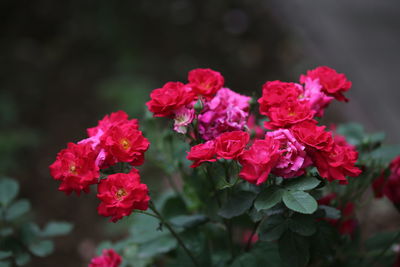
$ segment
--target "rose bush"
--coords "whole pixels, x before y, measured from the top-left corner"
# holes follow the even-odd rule
[[[390,160],[400,154],[399,146],[382,146],[382,135],[366,134],[361,127],[353,124],[342,125],[330,130],[319,122],[325,111],[334,99],[347,102],[345,95],[352,85],[346,76],[328,67],[319,67],[300,76],[299,82],[268,81],[263,85],[261,97],[256,101],[225,87],[225,79],[219,72],[209,69],[196,69],[189,72],[187,82],[169,82],[152,92],[147,107],[152,116],[148,116],[142,124],[144,135],[137,119],[129,120],[127,114],[121,111],[105,116],[96,127],[87,129],[89,137],[77,143],[71,143],[57,155],[56,160],[50,167],[52,177],[61,182],[59,190],[69,193],[89,192],[90,187],[96,187],[99,202],[98,213],[116,222],[130,215],[131,234],[119,242],[100,244],[99,249],[104,249],[102,256],[95,257],[89,266],[338,266],[373,266],[378,263],[385,267],[394,264],[397,252],[390,247],[400,239],[398,231],[369,236],[363,230],[356,215],[358,207],[368,194],[371,184],[377,197],[385,196],[399,208],[400,198],[400,158]],[[144,164],[157,166],[165,172],[171,189],[164,192],[153,192],[143,183],[138,171],[135,167]],[[158,116],[171,123],[168,129],[161,128]]]

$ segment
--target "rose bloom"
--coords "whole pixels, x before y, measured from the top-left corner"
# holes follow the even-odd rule
[[[56,161],[49,167],[51,175],[55,180],[60,180],[61,182],[59,189],[69,195],[73,190],[79,195],[81,191],[88,192],[89,190],[89,186],[98,182],[99,175],[99,169],[95,162],[97,154],[92,148],[90,144],[80,144],[68,143],[67,148],[62,150],[57,154]]]
[[[187,156],[187,159],[193,161],[192,165],[189,167],[194,168],[199,166],[204,162],[215,162],[216,160],[216,156],[215,145],[214,141],[207,141],[206,143],[193,146]]]
[[[330,103],[334,98],[330,96],[328,96],[323,92],[321,91],[322,87],[320,84],[318,79],[314,80],[308,77],[304,80],[305,85],[303,94],[300,97],[301,100],[306,101],[309,103],[310,108],[316,112],[315,116],[320,117],[322,117],[324,113],[324,110]]]
[[[182,107],[176,111],[174,115],[174,130],[179,133],[184,134],[188,133],[187,132],[187,128],[192,122],[195,116],[195,109],[191,108]]]
[[[227,132],[220,135],[215,141],[216,153],[218,158],[231,159],[237,159],[241,154],[249,141],[250,136],[247,132],[239,131],[234,131],[232,132]]]
[[[325,131],[326,126],[317,126],[315,122],[306,121],[293,126],[290,130],[297,140],[298,140],[309,148],[314,150],[329,151],[333,144],[333,138],[330,132]]]
[[[142,132],[134,128],[129,124],[122,124],[116,125],[112,127],[106,132],[102,135],[101,140],[101,145],[104,149],[110,159],[107,160],[110,165],[114,160],[114,163],[119,162],[127,162],[134,166],[137,166],[143,164],[144,158],[144,154],[148,149],[150,144],[148,140],[144,136],[143,138]]]
[[[280,142],[280,146],[279,150],[281,155],[276,165],[272,171],[275,174],[284,178],[291,178],[300,176],[305,173],[305,168],[311,165],[311,160],[308,156],[305,150],[305,146],[299,143],[289,130],[285,129],[280,129],[275,131],[269,132],[268,131],[266,135]]]
[[[391,163],[389,168],[390,168],[391,173],[385,184],[383,191],[383,194],[389,199],[396,205],[400,205],[400,156],[397,156]]]
[[[217,137],[224,132],[239,130],[244,130],[249,113],[249,102],[251,98],[234,92],[227,88],[222,88],[212,100],[205,103],[202,114],[200,114],[198,118],[199,122],[199,133],[204,140],[210,140]]]
[[[298,101],[294,101],[292,102],[285,102],[279,106],[270,108],[268,118],[269,116],[270,121],[264,123],[265,128],[272,129],[287,128],[295,124],[299,123],[303,121],[312,120],[316,111],[311,110],[307,103],[302,103]]]
[[[98,153],[96,160],[96,165],[101,169],[107,168],[111,165],[115,164],[116,160],[113,156],[106,152],[104,148],[101,144],[101,139],[105,132],[107,132],[110,128],[115,127],[119,127],[123,124],[125,128],[129,128],[133,130],[138,130],[139,128],[138,120],[134,119],[128,120],[128,115],[123,111],[118,111],[105,116],[102,120],[100,120],[97,126],[92,128],[87,129],[89,137],[78,142],[78,144],[90,144],[94,150]]]
[[[98,186],[98,192],[97,197],[102,201],[98,207],[98,213],[103,216],[107,217],[112,216],[111,221],[115,222],[124,217],[124,216],[128,216],[132,213],[134,209],[143,210],[147,210],[150,198],[148,194],[148,189],[146,184],[141,184],[138,170],[133,168],[130,173],[119,173],[110,175],[105,179],[101,180]]]
[[[223,87],[224,83],[224,79],[222,75],[218,72],[210,69],[204,69],[198,68],[200,69],[195,69],[190,71],[188,75],[189,85],[192,89],[195,94],[201,95],[207,98],[213,97],[217,92],[219,90]]]
[[[319,172],[320,176],[330,181],[337,180],[342,184],[347,184],[348,182],[345,176],[356,177],[361,174],[361,170],[355,166],[358,156],[358,152],[354,150],[354,146],[339,144],[334,141],[332,148],[327,151],[314,151],[312,155],[313,161]]]
[[[189,104],[195,100],[195,95],[190,87],[179,82],[168,82],[161,88],[156,89],[151,92],[150,96],[151,100],[146,103],[148,110],[152,112],[155,117],[170,117],[180,108],[185,106]]]
[[[384,170],[379,177],[375,179],[374,180],[372,183],[372,188],[375,198],[382,198],[384,195],[383,191],[385,187],[386,181],[385,174]]]
[[[301,75],[300,80],[301,83],[305,83],[307,77],[313,79],[313,80],[318,79],[323,91],[328,95],[333,97],[340,101],[348,101],[348,99],[342,94],[347,91],[351,88],[352,84],[350,81],[348,81],[345,75],[337,73],[335,70],[330,68],[326,66],[320,66],[313,70],[309,70],[306,75]]]
[[[264,183],[267,179],[270,172],[276,165],[279,159],[280,155],[279,149],[280,145],[280,142],[271,137],[266,136],[264,140],[255,140],[251,147],[247,150],[240,156],[239,161],[242,166],[239,176],[243,179],[251,183],[258,185]]]
[[[122,259],[120,255],[116,253],[113,249],[110,249],[106,250],[106,249],[102,251],[102,255],[97,257],[94,257],[89,265],[89,267],[118,267],[122,263]]]
[[[297,99],[300,95],[302,91],[301,85],[295,83],[291,83],[283,82],[277,80],[273,81],[266,82],[263,86],[262,93],[262,97],[258,101],[260,106],[259,108],[260,114],[264,115],[269,116],[269,109],[272,107],[276,107],[288,101],[293,101]]]
[[[138,129],[139,128],[138,121],[137,119],[128,120],[128,115],[126,112],[122,111],[119,111],[112,113],[109,115],[105,115],[103,119],[99,121],[97,126],[92,128],[87,129],[87,134],[88,132],[89,137],[93,137],[97,135],[97,136],[105,132],[111,127],[118,124],[122,123],[126,123],[128,122],[130,123],[132,128]]]

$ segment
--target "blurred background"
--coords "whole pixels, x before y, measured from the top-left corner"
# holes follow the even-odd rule
[[[94,194],[68,197],[57,191],[58,184],[49,177],[48,166],[54,161],[56,153],[70,141],[75,142],[86,137],[85,129],[93,126],[107,113],[121,109],[138,118],[144,115],[144,104],[149,98],[150,91],[161,86],[168,81],[186,81],[187,71],[199,67],[208,67],[219,71],[225,76],[227,87],[246,94],[260,96],[262,83],[269,80],[297,81],[300,74],[319,65],[326,65],[346,74],[353,83],[353,89],[347,94],[351,103],[333,103],[327,113],[327,121],[336,123],[354,121],[364,124],[368,131],[385,131],[390,143],[400,143],[400,104],[399,76],[400,62],[400,2],[396,0],[375,1],[253,0],[214,1],[210,0],[182,0],[160,1],[153,0],[117,1],[53,1],[49,0],[21,1],[1,0],[0,8],[0,174],[17,178],[21,184],[21,196],[31,200],[36,219],[40,225],[52,219],[69,221],[75,224],[73,233],[56,241],[56,252],[47,258],[33,261],[31,266],[86,266],[98,241],[109,238],[109,232],[104,227],[108,220],[98,216],[96,211],[97,201]],[[369,229],[390,228],[398,225],[400,218],[386,200],[379,200],[373,209],[360,215],[370,222]],[[378,215],[379,221],[369,220]]]

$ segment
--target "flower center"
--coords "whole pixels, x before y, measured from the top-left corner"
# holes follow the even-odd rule
[[[70,165],[69,169],[70,173],[76,175],[77,173],[77,169],[75,164],[74,163]]]
[[[127,193],[125,189],[121,188],[116,192],[115,196],[117,200],[121,200],[123,197],[127,195]]]
[[[130,148],[130,144],[128,140],[125,138],[124,138],[120,140],[120,143],[124,150],[128,150]]]

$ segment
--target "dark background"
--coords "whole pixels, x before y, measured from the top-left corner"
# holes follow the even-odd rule
[[[219,71],[225,76],[227,87],[251,95],[259,95],[265,80],[281,80],[296,81],[299,75],[318,65],[327,65],[345,73],[353,83],[353,89],[348,95],[350,103],[333,103],[327,114],[327,121],[336,122],[357,121],[363,123],[369,131],[386,131],[390,143],[400,143],[399,101],[400,97],[398,70],[400,66],[400,4],[397,0],[367,1],[234,0],[230,1],[196,0],[75,1],[55,1],[49,0],[27,1],[11,1],[0,1],[0,173],[17,178],[21,184],[21,196],[31,199],[36,218],[40,225],[52,219],[69,221],[75,224],[75,229],[69,236],[57,239],[55,253],[48,258],[35,260],[31,266],[86,266],[98,241],[109,238],[109,231],[105,230],[106,220],[96,214],[97,201],[94,194],[68,197],[57,191],[57,183],[49,177],[48,166],[55,158],[56,153],[70,141],[75,142],[85,137],[85,129],[94,126],[106,113],[123,109],[135,117],[141,117],[150,91],[169,81],[186,80],[187,71],[199,67],[209,67]],[[360,215],[370,231],[384,227],[388,229],[396,225],[400,218],[386,200],[382,200]],[[370,218],[379,216],[380,220],[376,222]]]

